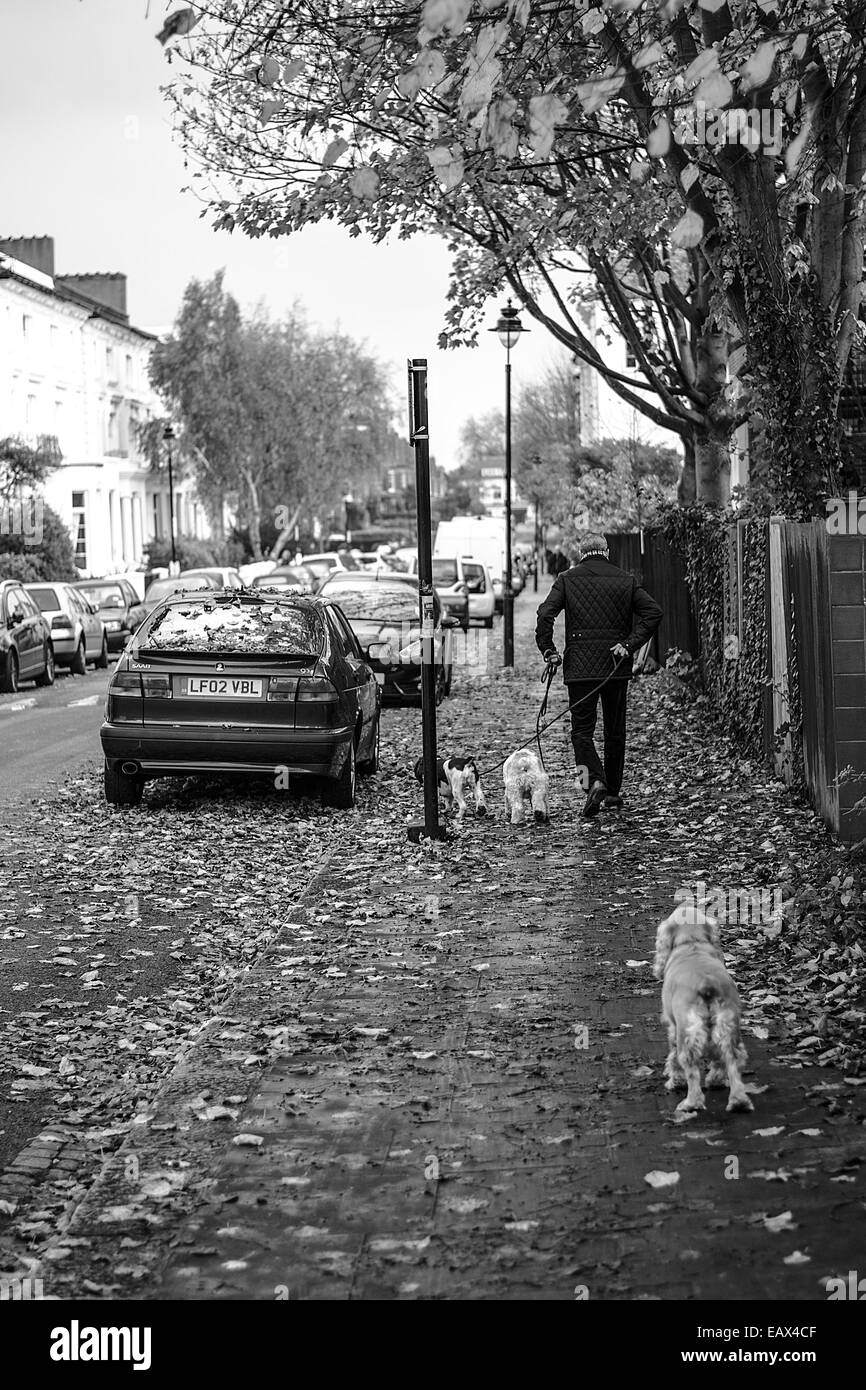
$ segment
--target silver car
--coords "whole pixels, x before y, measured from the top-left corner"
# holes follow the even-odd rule
[[[69,668],[74,674],[85,674],[87,661],[103,669],[108,665],[108,640],[105,626],[85,594],[65,582],[29,583],[24,587],[39,607],[49,628],[57,666]]]

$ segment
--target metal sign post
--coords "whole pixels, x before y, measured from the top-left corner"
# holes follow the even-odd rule
[[[417,843],[422,836],[438,840],[448,839],[447,832],[439,823],[437,760],[434,619],[434,595],[432,565],[429,438],[427,395],[427,359],[409,359],[408,364],[409,408],[409,440],[415,449],[418,552],[419,605],[421,624],[421,655],[422,739],[424,806],[424,822],[409,825],[408,838]]]

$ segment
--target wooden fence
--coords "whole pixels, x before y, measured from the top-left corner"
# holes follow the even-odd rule
[[[687,651],[704,664],[708,691],[726,715],[720,694],[736,685],[736,659],[720,661],[719,641],[736,654],[749,649],[763,659],[766,672],[761,697],[741,705],[739,735],[748,719],[750,740],[788,784],[802,781],[816,810],[847,844],[866,839],[866,535],[831,535],[824,520],[798,523],[775,519],[737,522],[727,528],[727,543],[715,577],[722,621],[712,632],[700,629],[698,604],[689,592],[681,560],[659,533],[609,535],[611,558],[638,579],[664,608],[665,617],[657,635],[655,655],[662,663],[672,648]],[[747,603],[744,556],[756,540],[762,542],[766,557],[763,573],[763,603]]]

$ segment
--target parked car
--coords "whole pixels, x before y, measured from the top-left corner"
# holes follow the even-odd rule
[[[421,698],[421,656],[418,581],[402,575],[334,575],[323,584],[318,597],[339,607],[352,629],[382,688],[383,705],[419,705]],[[444,615],[438,595],[434,591],[434,654],[437,705],[450,693],[453,669],[450,630],[459,625],[456,619]]]
[[[277,562],[273,560],[263,560],[249,563],[238,567],[238,574],[244,586],[252,586],[256,579],[273,571],[277,568]]]
[[[390,555],[389,560],[398,570],[402,570],[407,573],[413,572],[413,568],[417,563],[417,548],[411,547],[400,547]]]
[[[148,588],[144,601],[145,617],[151,613],[170,597],[192,593],[222,591],[222,586],[216,576],[206,573],[186,574],[155,580]]]
[[[444,612],[455,618],[464,631],[468,631],[470,614],[469,591],[463,570],[463,560],[458,557],[434,557],[432,561],[432,571],[433,583],[442,603]]]
[[[253,579],[251,586],[254,589],[294,589],[308,593],[314,593],[318,581],[313,571],[302,564],[293,566],[281,566],[266,574],[260,575]]]
[[[496,607],[494,583],[486,566],[479,560],[463,556],[462,561],[463,574],[468,593],[470,620],[478,622],[488,628],[492,628]]]
[[[204,772],[273,773],[275,768],[286,767],[291,776],[320,779],[322,799],[331,806],[352,807],[355,799],[356,774],[373,773],[378,769],[380,690],[349,625],[335,609],[312,597],[291,593],[277,596],[245,590],[241,593],[213,592],[170,598],[149,616],[122,657],[109,684],[106,718],[101,729],[106,800],[115,805],[137,805],[147,779]]]
[[[245,586],[239,572],[235,567],[196,567],[180,571],[180,578],[184,579],[203,576],[215,581],[215,586],[227,589],[240,589]]]
[[[49,626],[32,596],[16,581],[0,581],[0,692],[13,693],[17,691],[22,680],[33,680],[39,687],[53,684],[55,677],[55,658]]]
[[[97,610],[97,614],[105,626],[110,653],[121,650],[146,616],[146,608],[127,579],[116,579],[90,580],[78,581],[73,585]]]
[[[67,667],[75,674],[84,675],[88,660],[104,670],[108,665],[108,638],[105,626],[95,606],[69,583],[32,583],[25,586],[37,604],[49,626],[57,666]]]
[[[312,571],[319,586],[333,570],[361,571],[362,567],[356,559],[346,550],[333,551],[302,555],[300,563]]]

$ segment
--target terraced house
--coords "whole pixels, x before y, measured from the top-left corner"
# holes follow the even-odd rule
[[[55,274],[53,237],[39,237],[0,239],[0,438],[16,436],[33,445],[46,437],[57,439],[62,461],[45,483],[44,500],[64,519],[74,540],[77,564],[84,575],[103,575],[139,567],[150,540],[168,536],[169,502],[166,476],[149,470],[137,442],[138,425],[163,412],[148,380],[148,362],[156,336],[129,323],[126,275],[119,273]],[[175,525],[177,534],[206,537],[210,528],[191,481],[175,478]]]

